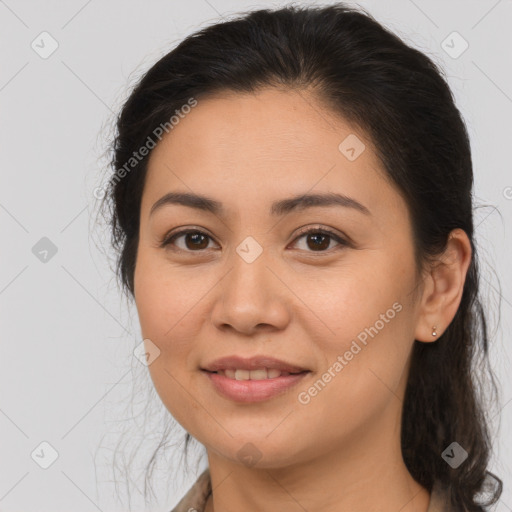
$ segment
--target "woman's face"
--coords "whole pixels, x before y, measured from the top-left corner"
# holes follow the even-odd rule
[[[177,421],[212,453],[239,464],[257,462],[260,467],[279,467],[342,451],[350,457],[350,448],[365,440],[369,449],[377,449],[398,430],[410,354],[419,314],[413,291],[417,288],[410,220],[404,200],[383,176],[382,167],[367,137],[324,109],[310,94],[266,89],[254,94],[224,94],[202,100],[157,144],[150,157],[141,208],[139,244],[135,274],[135,296],[142,332],[150,354],[155,344],[161,352],[148,367],[162,401]],[[263,355],[308,371],[299,376],[277,377],[271,383],[262,381],[263,375],[240,372],[234,379],[202,370],[219,358],[233,355],[245,358]],[[214,212],[199,201],[189,205],[168,201],[152,209],[156,202],[170,192],[208,198],[219,207]],[[223,382],[231,395],[220,392],[213,382]],[[318,196],[316,200],[293,201],[308,195]],[[340,200],[328,202],[329,193]]]

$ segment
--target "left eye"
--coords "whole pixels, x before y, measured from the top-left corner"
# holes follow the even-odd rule
[[[295,240],[306,239],[306,246],[313,252],[326,252],[326,249],[329,249],[330,243],[333,240],[342,246],[346,246],[349,244],[336,234],[326,230],[315,228],[306,231],[300,234]]]
[[[193,252],[200,252],[209,248],[209,242],[214,240],[207,234],[198,230],[183,230],[165,238],[161,243],[161,247],[172,246],[184,251]],[[306,239],[306,251],[311,252],[326,252],[330,247],[333,240],[340,246],[349,246],[348,242],[336,234],[331,231],[315,228],[302,232],[294,241],[295,243],[304,238]],[[175,242],[183,238],[185,244],[181,246]]]

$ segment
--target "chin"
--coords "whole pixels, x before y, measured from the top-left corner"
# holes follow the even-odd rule
[[[268,438],[267,433],[256,435],[252,437],[245,431],[243,435],[238,436],[232,432],[233,438],[230,438],[225,444],[212,442],[207,443],[208,449],[214,451],[216,455],[226,459],[230,459],[233,463],[240,464],[248,468],[263,469],[277,469],[286,467],[300,462],[300,451],[297,446],[296,440],[293,436],[287,435],[285,439],[278,436],[271,440],[270,436],[274,436],[273,432]],[[287,443],[286,439],[294,442]]]

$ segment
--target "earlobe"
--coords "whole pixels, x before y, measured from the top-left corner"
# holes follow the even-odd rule
[[[446,329],[441,326],[435,325],[430,326],[430,327],[423,322],[423,324],[418,324],[415,335],[415,340],[425,343],[435,342],[443,333]]]
[[[463,292],[465,280],[472,256],[471,245],[466,233],[458,227],[450,233],[445,251],[432,266],[426,279],[429,281],[429,286],[425,286],[421,302],[420,310],[415,335],[416,340],[422,342],[432,342],[437,340],[451,323],[459,307]]]

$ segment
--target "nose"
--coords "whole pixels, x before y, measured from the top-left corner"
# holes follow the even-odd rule
[[[283,278],[278,278],[279,273],[264,251],[256,260],[248,263],[234,251],[233,257],[230,259],[231,269],[216,289],[215,303],[212,312],[212,321],[217,328],[224,331],[232,330],[247,335],[252,335],[258,332],[270,333],[285,329],[289,322],[291,317],[289,309],[293,302],[290,296],[290,291],[283,283]]]

